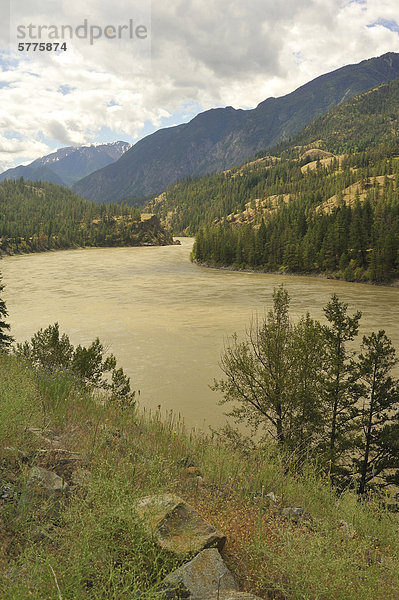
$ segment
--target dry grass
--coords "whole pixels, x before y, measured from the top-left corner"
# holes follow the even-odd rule
[[[255,592],[263,599],[281,600],[398,600],[399,578],[398,521],[375,500],[360,505],[351,491],[338,498],[326,480],[310,467],[301,474],[287,472],[287,463],[276,455],[273,447],[245,453],[207,436],[186,432],[175,416],[138,412],[101,404],[55,377],[39,382],[30,370],[5,356],[0,361],[0,393],[2,414],[0,458],[2,462],[2,476],[18,493],[18,500],[3,504],[0,521],[0,600],[53,600],[58,594],[54,572],[63,600],[132,600],[137,590],[144,591],[144,598],[154,600],[156,584],[179,563],[148,539],[134,510],[136,498],[153,493],[174,492],[188,500],[206,518],[227,535],[224,557],[243,589]],[[73,486],[72,470],[59,459],[62,454],[54,445],[67,451],[80,453],[83,470],[90,471],[88,488],[76,487],[66,501],[55,506],[26,493],[26,474],[32,463],[57,471]],[[280,515],[283,506],[302,506],[306,512],[305,518],[297,523]],[[271,491],[279,498],[276,503],[265,497]],[[39,435],[28,432],[27,426],[39,428]],[[4,439],[14,451],[5,450]],[[341,520],[348,522],[349,530],[342,526]]]

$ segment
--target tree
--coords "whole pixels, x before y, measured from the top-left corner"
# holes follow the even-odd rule
[[[62,369],[66,370],[70,368],[72,358],[74,350],[69,338],[65,333],[60,335],[59,324],[49,325],[45,330],[41,329],[33,335],[30,342],[26,341],[21,344],[17,344],[15,352],[30,361],[35,368],[49,371]]]
[[[12,342],[14,341],[12,336],[11,336],[6,332],[10,330],[10,325],[3,320],[8,316],[8,312],[6,306],[6,304],[4,300],[0,298],[0,352],[7,352],[9,349]],[[3,292],[5,286],[2,283],[2,278],[0,274],[0,293]]]
[[[356,366],[359,381],[360,397],[363,401],[360,410],[360,421],[361,433],[357,447],[359,455],[355,457],[354,462],[360,478],[358,490],[359,494],[364,494],[369,483],[376,477],[383,478],[386,473],[390,484],[395,469],[397,477],[399,467],[398,439],[396,439],[396,453],[395,448],[393,432],[398,433],[398,428],[394,421],[398,419],[399,399],[399,381],[391,377],[390,373],[392,369],[398,362],[391,340],[386,336],[384,331],[380,330],[377,334],[373,332],[369,337],[363,336],[362,350]]]
[[[94,342],[92,342],[88,348],[78,345],[74,351],[71,361],[71,368],[74,374],[85,384],[89,383],[99,388],[107,388],[108,383],[103,374],[111,372],[116,368],[116,358],[111,354],[104,358],[104,346],[97,337]]]
[[[291,375],[293,379],[293,391],[295,399],[291,416],[290,444],[299,459],[303,458],[321,444],[326,424],[326,392],[327,358],[325,339],[323,329],[319,322],[311,318],[308,312],[292,329],[292,362]]]
[[[116,358],[112,353],[105,357],[106,351],[98,337],[87,347],[79,345],[75,348],[71,343],[68,336],[64,333],[60,335],[59,324],[55,323],[45,329],[41,329],[28,341],[16,345],[15,353],[23,357],[30,362],[35,369],[49,372],[64,370],[72,374],[80,385],[85,387],[92,386],[109,391],[111,400],[119,402],[124,405],[133,405],[134,393],[130,389],[130,379],[124,373],[122,368],[116,368]]]
[[[239,421],[247,421],[256,431],[261,424],[275,437],[280,445],[284,444],[286,437],[286,427],[292,399],[291,379],[292,354],[289,349],[291,342],[291,326],[288,315],[289,297],[288,292],[281,286],[273,294],[274,307],[262,322],[256,320],[252,322],[247,332],[245,341],[239,341],[237,335],[233,335],[231,345],[226,347],[222,356],[220,365],[227,378],[214,382],[212,389],[221,391],[224,395],[222,403],[234,401],[239,402],[229,414]]]
[[[346,343],[352,341],[357,334],[361,312],[356,312],[352,317],[347,314],[348,305],[340,301],[335,293],[324,309],[325,315],[330,324],[323,327],[326,343],[326,348],[328,359],[328,367],[326,383],[328,418],[328,424],[326,444],[328,457],[331,462],[331,470],[333,474],[337,469],[337,455],[344,451],[348,439],[347,435],[356,415],[356,398],[353,392],[353,364],[351,360],[351,354],[347,351]]]
[[[260,427],[277,439],[279,445],[295,450],[300,458],[319,441],[324,425],[324,410],[325,346],[323,330],[320,324],[312,319],[308,313],[295,326],[291,323],[288,312],[290,298],[286,290],[281,286],[273,292],[273,307],[262,321],[254,320],[248,329],[245,341],[239,341],[236,333],[232,339],[232,343],[226,347],[221,359],[221,366],[226,378],[214,383],[213,389],[221,391],[224,396],[222,403],[235,402],[235,406],[229,414],[239,422],[244,421],[256,430]]]

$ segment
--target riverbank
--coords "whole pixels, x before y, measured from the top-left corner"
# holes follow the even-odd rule
[[[310,467],[301,474],[289,471],[289,463],[277,457],[272,446],[252,451],[243,445],[185,430],[181,421],[173,417],[110,405],[99,405],[94,397],[76,388],[64,375],[39,376],[11,357],[0,356],[0,391],[3,417],[0,426],[2,472],[0,531],[0,593],[2,600],[48,599],[57,597],[70,600],[129,600],[134,597],[152,600],[157,597],[155,590],[165,575],[180,563],[168,553],[159,550],[143,529],[134,508],[140,497],[167,492],[181,496],[228,537],[222,555],[240,587],[264,599],[289,600],[327,598],[331,600],[376,599],[397,600],[399,585],[399,544],[397,516],[374,500],[360,504],[350,490],[338,498],[327,481]],[[36,467],[61,475],[69,486],[66,493],[44,496],[29,485],[30,475]]]
[[[352,284],[360,284],[371,285],[381,287],[390,287],[399,288],[399,279],[394,280],[391,282],[380,282],[348,280],[338,276],[332,273],[295,272],[291,272],[287,270],[281,271],[268,271],[261,268],[257,269],[253,269],[240,267],[236,267],[232,265],[219,265],[191,259],[193,263],[203,267],[219,270],[228,271],[248,273],[274,275],[294,277],[306,277],[331,280],[345,282]]]

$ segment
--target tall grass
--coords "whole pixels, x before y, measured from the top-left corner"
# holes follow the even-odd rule
[[[293,600],[399,600],[399,547],[397,518],[385,509],[384,502],[371,499],[360,503],[350,489],[339,497],[328,480],[310,465],[300,474],[292,471],[288,460],[278,454],[273,446],[247,451],[244,443],[235,447],[215,436],[186,431],[182,420],[172,414],[119,408],[97,400],[77,387],[67,375],[37,375],[11,357],[2,356],[0,360],[0,431],[1,485],[8,484],[14,494],[12,502],[3,503],[0,514],[0,600],[54,599],[73,600],[131,600],[140,592],[148,600],[157,598],[156,587],[165,575],[180,563],[176,558],[159,548],[144,529],[135,512],[136,498],[153,493],[174,492],[184,497],[215,525],[224,530],[228,537],[224,557],[243,588],[257,593],[260,597]],[[65,500],[44,499],[33,494],[27,482],[31,464],[37,464],[56,470],[57,464],[52,464],[52,438],[64,449],[81,453],[81,471],[87,476],[88,484],[73,489]],[[305,517],[297,522],[283,517],[280,510],[288,505],[304,507]],[[185,465],[196,464],[202,476],[188,472]],[[29,431],[28,426],[44,430],[41,436]],[[276,502],[266,495],[275,493]]]

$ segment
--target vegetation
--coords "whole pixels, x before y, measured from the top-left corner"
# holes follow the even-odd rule
[[[37,372],[66,373],[75,380],[80,387],[85,389],[93,387],[109,391],[108,397],[112,401],[116,401],[122,406],[134,404],[135,393],[130,391],[130,378],[125,375],[122,368],[116,368],[116,357],[112,354],[104,355],[105,351],[103,345],[98,338],[87,347],[79,345],[74,349],[66,333],[60,335],[58,322],[44,329],[40,329],[29,341],[16,345],[14,353],[28,362]]]
[[[224,396],[222,402],[235,403],[230,416],[251,426],[253,430],[275,438],[280,448],[294,454],[299,465],[306,459],[317,457],[318,463],[341,488],[354,481],[359,494],[364,494],[368,488],[399,483],[398,427],[399,405],[399,381],[392,377],[391,371],[398,361],[391,343],[383,331],[363,338],[363,350],[356,362],[345,346],[357,336],[360,313],[349,317],[346,305],[334,295],[324,310],[329,325],[322,325],[307,314],[294,326],[289,317],[289,295],[282,286],[273,293],[274,306],[264,319],[252,323],[243,342],[235,334],[222,355],[221,367],[225,377],[214,385],[213,389],[220,390]]]
[[[100,205],[83,199],[64,188],[47,182],[26,182],[22,178],[16,181],[5,181],[0,184],[0,252],[7,253],[30,252],[88,246],[132,246],[146,244],[160,244],[171,243],[171,237],[163,231],[158,222],[141,222],[139,210],[118,204]]]
[[[10,329],[10,325],[3,320],[8,316],[8,313],[5,302],[1,297],[0,300],[0,353],[8,350],[13,340],[12,336],[7,333]],[[0,274],[0,293],[3,292],[5,286],[2,282],[2,278]]]
[[[399,79],[392,80],[352,98],[330,110],[327,114],[316,119],[290,140],[289,147],[304,146],[319,141],[319,147],[330,152],[337,154],[367,150],[380,143],[391,143],[392,139],[397,139],[399,134],[399,107],[398,103],[399,87]],[[289,144],[284,144],[279,148],[287,148]]]
[[[120,409],[116,403],[100,404],[65,373],[43,373],[39,381],[35,371],[13,355],[1,355],[0,362],[1,447],[0,592],[1,600],[51,599],[61,597],[65,600],[132,600],[140,590],[144,599],[153,600],[157,597],[155,589],[166,573],[179,565],[176,559],[156,546],[143,529],[134,509],[137,498],[154,493],[173,492],[181,495],[229,537],[223,556],[242,587],[263,597],[284,600],[325,597],[333,600],[376,599],[396,600],[399,583],[398,515],[388,512],[389,496],[382,502],[372,499],[359,503],[349,490],[338,497],[327,477],[308,466],[298,474],[293,463],[270,444],[252,450],[249,441],[189,434],[171,416],[164,420],[159,413],[146,416],[134,409]],[[54,500],[37,497],[29,486],[29,473],[33,464],[61,473],[71,485],[65,499]],[[86,476],[84,487],[73,484],[70,473],[51,443],[56,438],[65,452],[78,453],[81,477]],[[302,506],[306,516],[300,522],[281,516],[285,506]],[[202,484],[185,469],[188,457],[202,470]],[[266,496],[273,491],[276,503]]]
[[[194,259],[210,265],[277,271],[308,273],[322,273],[351,281],[386,283],[399,276],[399,224],[398,173],[399,80],[395,80],[348,100],[315,121],[288,143],[283,144],[273,150],[274,156],[260,154],[257,159],[224,172],[199,178],[190,178],[170,187],[147,205],[177,234],[197,235]]]
[[[206,226],[199,230],[193,252],[194,259],[212,265],[230,265],[236,268],[249,268],[270,271],[284,271],[300,273],[322,273],[352,281],[388,282],[399,276],[399,189],[395,183],[398,175],[399,161],[385,158],[379,155],[380,151],[350,155],[339,164],[321,167],[309,173],[300,171],[285,184],[285,189],[289,191],[291,200],[286,204],[281,196],[277,209],[270,206],[268,214],[261,209],[255,214],[253,223],[231,225],[225,221],[216,225]],[[289,178],[288,171],[296,169],[289,161],[285,167],[281,163],[277,168]],[[343,188],[352,191],[352,197],[341,192],[333,193]],[[353,181],[360,181],[359,186],[353,186]]]

